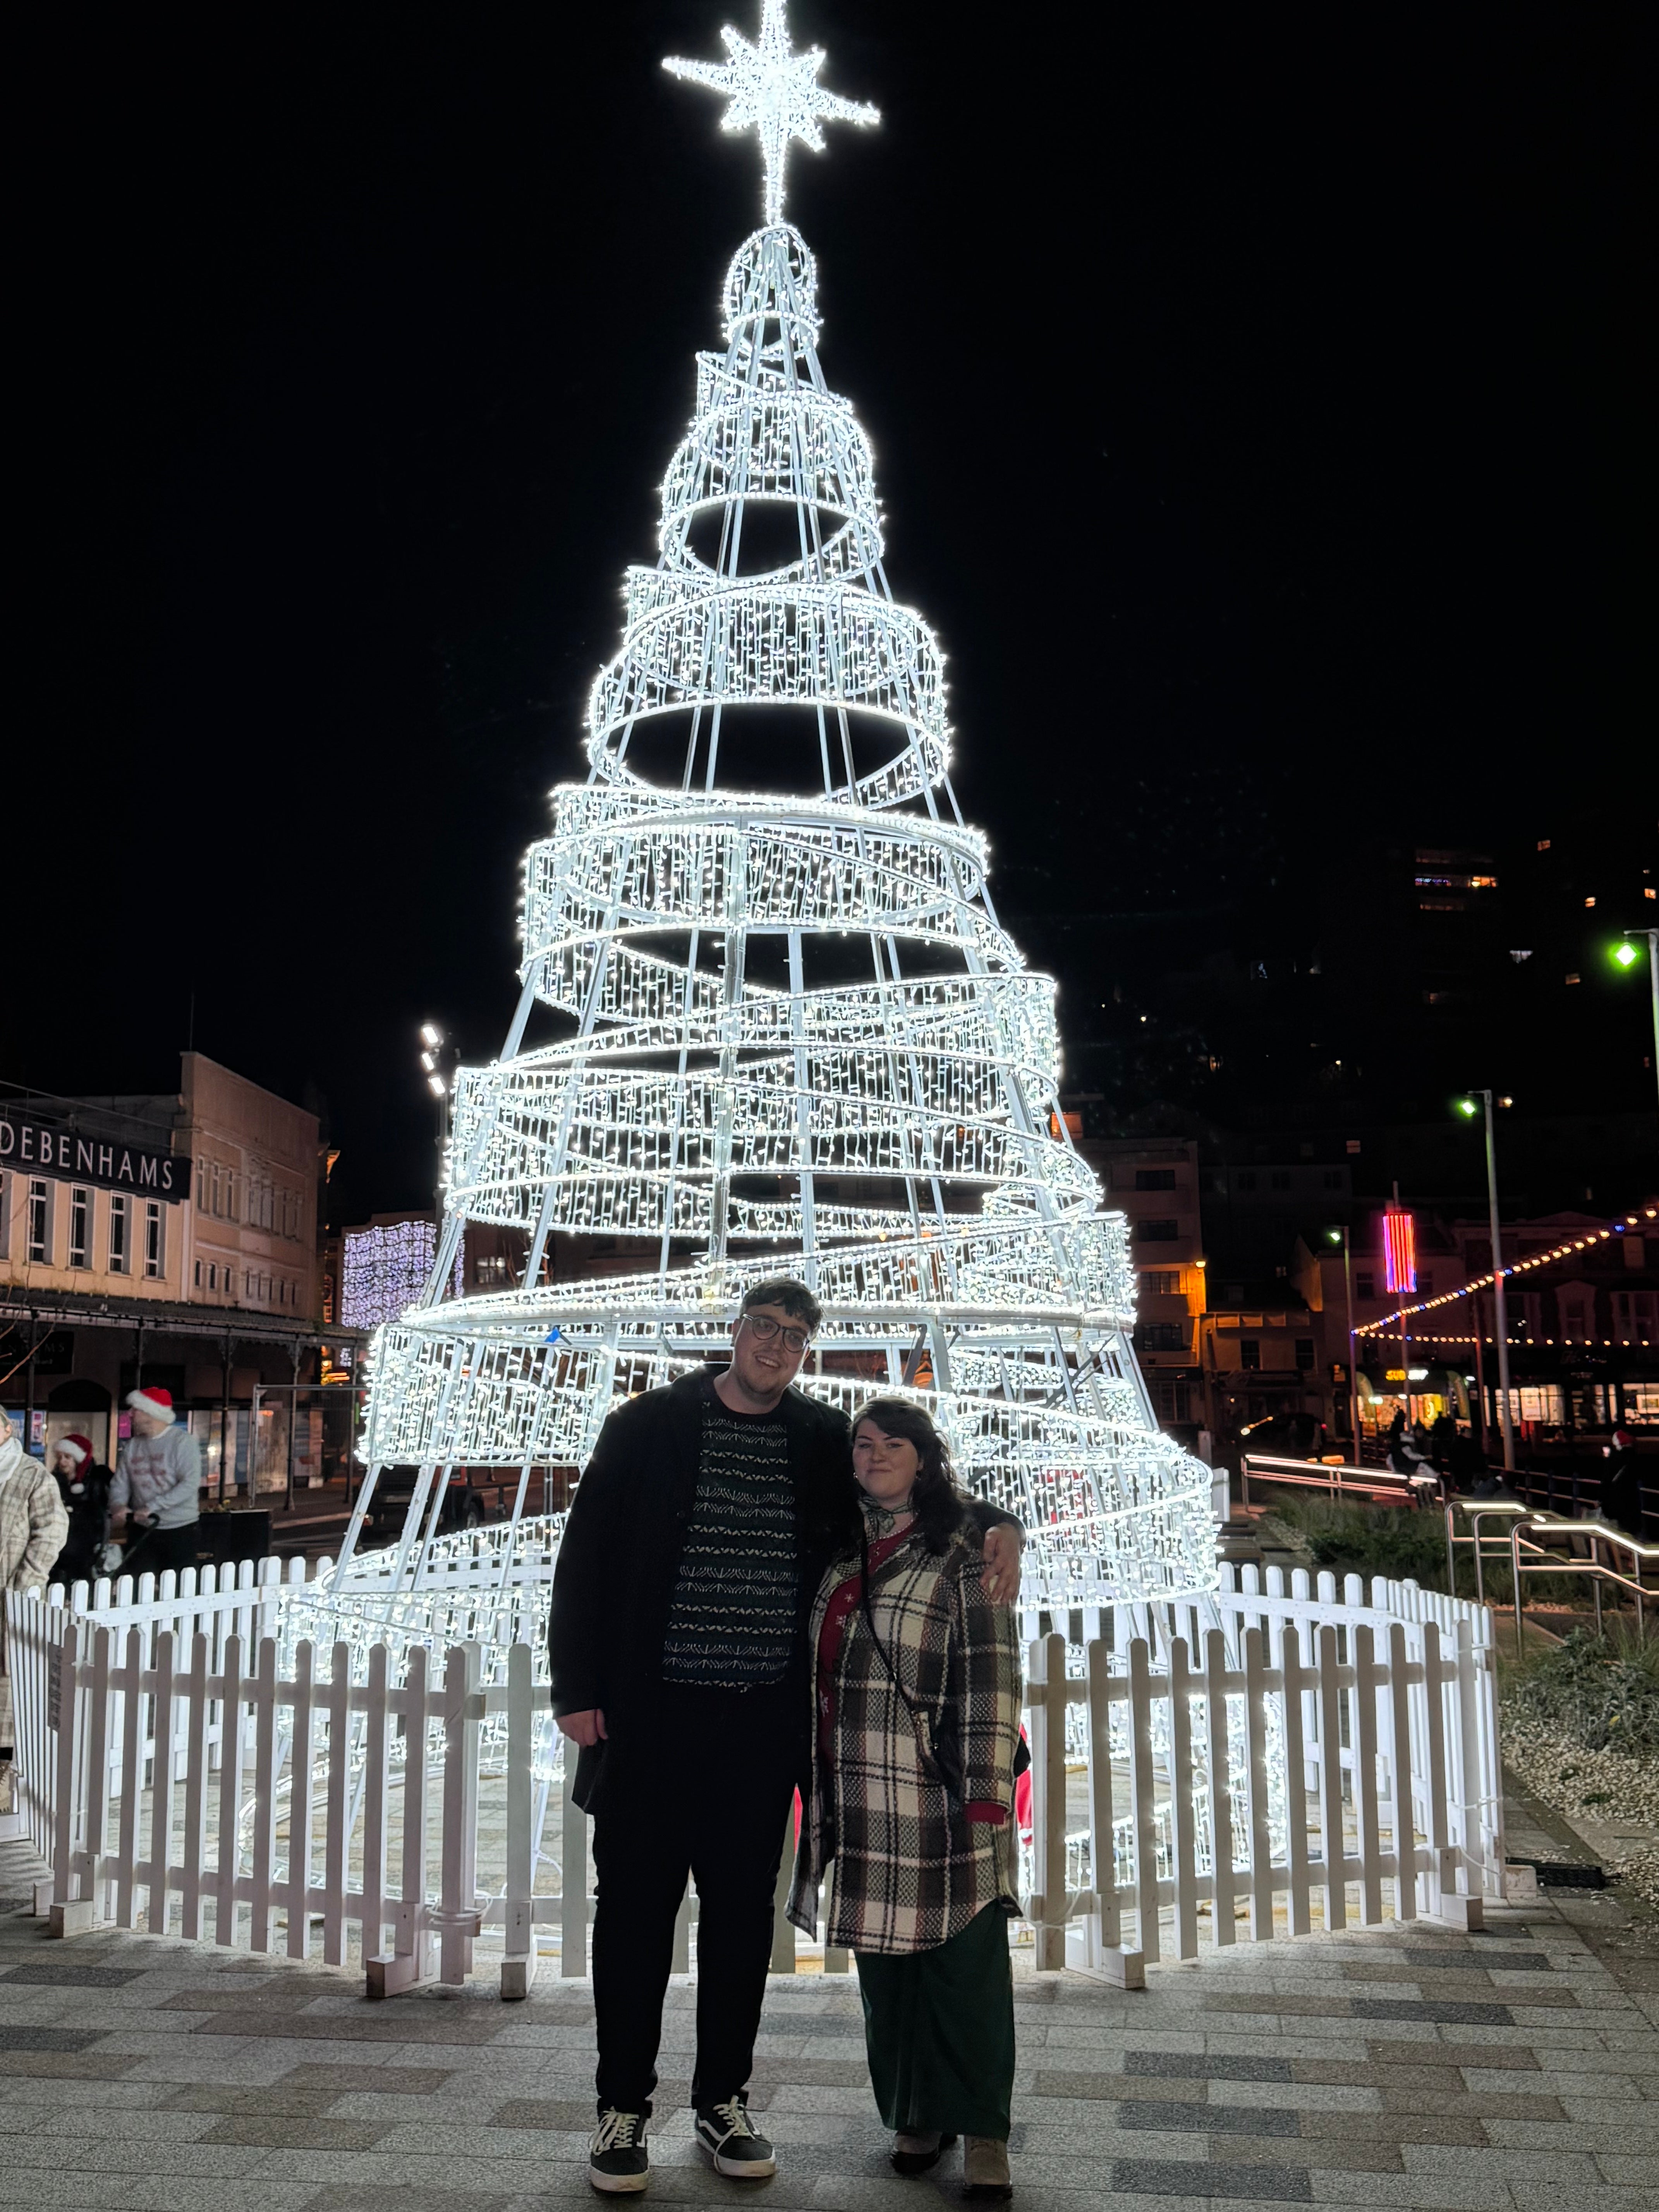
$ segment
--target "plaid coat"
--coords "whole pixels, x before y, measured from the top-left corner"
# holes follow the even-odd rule
[[[962,1931],[988,1905],[1018,1912],[1013,1875],[1012,1767],[1018,1733],[1020,1680],[1018,1633],[1012,1609],[989,1604],[981,1585],[982,1537],[969,1523],[939,1556],[924,1550],[918,1530],[873,1570],[869,1599],[875,1627],[917,1713],[913,1720],[874,1647],[861,1607],[849,1615],[836,1659],[833,1755],[827,1770],[814,1729],[812,1785],[801,1827],[787,1917],[799,1928],[816,1937],[817,1885],[829,1869],[825,1942],[867,1954],[904,1954],[935,1948]],[[956,1709],[966,1801],[996,1802],[1008,1810],[1002,1826],[970,1822],[939,1778],[920,1737],[942,1718],[948,1701]],[[855,1549],[835,1559],[823,1577],[810,1620],[813,1655],[834,1590],[860,1567]]]

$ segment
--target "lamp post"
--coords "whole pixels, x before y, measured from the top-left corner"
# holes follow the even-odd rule
[[[1611,949],[1610,956],[1615,965],[1627,971],[1639,961],[1640,954],[1634,940],[1645,938],[1648,942],[1655,1044],[1653,1064],[1656,1075],[1656,1084],[1659,1085],[1659,927],[1625,931],[1623,942]]]
[[[1356,1466],[1360,1465],[1358,1376],[1354,1323],[1349,1225],[1345,1224],[1339,1228],[1332,1228],[1327,1231],[1329,1241],[1340,1243],[1343,1258],[1348,1360],[1349,1408],[1351,1438],[1354,1445]]]
[[[1498,1366],[1499,1413],[1505,1470],[1514,1469],[1513,1429],[1510,1403],[1506,1306],[1496,1169],[1492,1091],[1485,1088],[1457,1101],[1458,1109],[1471,1120],[1484,1109],[1490,1228]],[[1480,1325],[1477,1292],[1474,1310],[1475,1328],[1478,1338]]]

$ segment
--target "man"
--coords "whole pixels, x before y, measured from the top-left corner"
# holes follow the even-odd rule
[[[67,1534],[69,1519],[54,1480],[43,1463],[27,1453],[9,1418],[0,1411],[0,1591],[43,1589]],[[9,1759],[13,1732],[10,1685],[5,1662],[3,1607],[0,1607],[0,1755]]]
[[[746,2098],[770,1952],[775,1885],[794,1789],[811,1766],[805,1625],[823,1569],[856,1510],[848,1421],[838,1411],[791,1389],[822,1312],[806,1285],[783,1277],[753,1286],[733,1327],[732,1358],[624,1403],[610,1415],[574,1494],[556,1565],[550,1619],[552,1699],[561,1731],[580,1749],[570,1790],[592,1815],[598,1897],[592,1942],[599,2124],[590,2146],[589,2181],[600,2191],[637,2192],[649,2178],[646,2141],[676,1913],[690,1873],[699,1893],[697,2051],[692,2091],[697,2139],[724,2176],[763,2179],[776,2171],[772,2148],[748,2120]],[[1018,1595],[1019,1529],[1007,1516],[978,1506],[988,1528],[986,1589],[999,1602]]]
[[[155,1386],[129,1392],[126,1401],[131,1413],[132,1435],[122,1447],[110,1495],[113,1533],[118,1534],[128,1516],[140,1535],[124,1554],[124,1573],[156,1573],[195,1565],[198,1549],[201,1473],[199,1446],[177,1419],[170,1392]]]

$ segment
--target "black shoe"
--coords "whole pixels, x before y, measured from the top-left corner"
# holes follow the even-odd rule
[[[643,2191],[648,2184],[649,2161],[645,2144],[646,2120],[639,2114],[604,2108],[590,2144],[588,2178],[592,2187],[603,2192],[622,2193]]]
[[[895,2137],[895,2146],[889,2157],[896,2172],[906,2176],[915,2176],[931,2170],[958,2139],[955,2134],[939,2134],[932,2146],[927,2148],[926,2136],[902,2132]]]
[[[771,2143],[757,2131],[748,2116],[745,2098],[741,2094],[724,2102],[697,2108],[696,2138],[711,2158],[715,2171],[727,2178],[740,2179],[769,2179],[776,2172],[776,2161]]]

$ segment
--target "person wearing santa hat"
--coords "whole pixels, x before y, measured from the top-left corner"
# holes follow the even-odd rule
[[[130,1391],[126,1402],[131,1410],[132,1434],[121,1449],[109,1498],[116,1534],[130,1516],[137,1540],[130,1542],[123,1560],[124,1572],[159,1572],[196,1564],[201,1474],[199,1447],[186,1428],[177,1423],[171,1393],[157,1385]]]
[[[52,1573],[51,1580],[64,1584],[94,1580],[104,1571],[102,1557],[109,1530],[112,1474],[110,1469],[95,1460],[90,1438],[73,1432],[58,1439],[52,1454],[52,1469],[69,1516],[69,1534]]]

